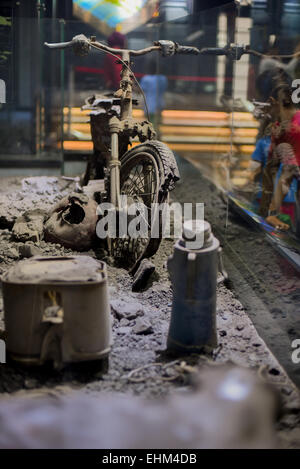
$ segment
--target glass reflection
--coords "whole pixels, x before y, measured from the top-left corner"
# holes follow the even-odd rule
[[[251,207],[255,212],[264,217],[267,224],[276,229],[285,231],[290,230],[297,231],[297,199],[300,157],[299,153],[300,145],[300,113],[294,98],[295,94],[293,86],[297,77],[300,62],[298,54],[299,46],[297,43],[294,53],[286,54],[288,58],[283,62],[284,55],[278,52],[278,48],[273,46],[267,54],[262,55],[257,67],[256,90],[256,96],[261,101],[254,101],[253,117],[258,121],[258,129],[254,150],[251,154],[247,168],[243,175],[245,180],[235,189],[251,202]]]

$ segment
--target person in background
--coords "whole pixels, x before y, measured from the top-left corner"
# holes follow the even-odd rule
[[[248,180],[254,184],[255,180],[259,177],[259,187],[258,191],[256,191],[254,204],[259,206],[262,195],[262,178],[263,172],[267,162],[271,144],[271,136],[269,132],[268,134],[261,138],[257,141],[255,149],[251,156],[251,161],[250,166],[248,170]],[[294,214],[293,207],[295,203],[295,194],[297,191],[297,181],[294,177],[288,192],[285,196],[283,200],[284,204],[281,208],[281,210],[292,218]],[[283,164],[281,163],[277,172],[275,179],[275,187],[277,187],[283,168]]]
[[[270,152],[264,169],[262,185],[262,196],[260,208],[261,215],[265,216],[267,222],[278,229],[287,230],[290,226],[279,219],[280,210],[283,200],[289,191],[292,182],[295,177],[298,181],[300,177],[300,111],[297,110],[291,98],[292,92],[291,87],[286,83],[279,83],[272,92],[270,97],[271,109],[271,114],[278,119],[272,126]],[[281,165],[282,171],[277,184],[274,192],[277,172]]]
[[[161,120],[161,112],[165,105],[164,100],[164,94],[167,88],[168,83],[167,79],[164,75],[156,74],[156,64],[155,60],[152,60],[149,65],[149,74],[144,75],[141,80],[140,84],[145,94],[147,102],[149,114],[150,121],[154,124],[155,129],[159,132],[159,128]]]
[[[295,56],[293,57],[286,63],[283,62],[279,55],[279,51],[277,47],[272,47],[266,55],[266,56],[261,59],[258,70],[258,75],[256,83],[256,86],[263,100],[267,100],[269,98],[271,90],[269,86],[269,81],[272,76],[277,73],[278,69],[282,70],[289,76],[290,80],[297,78],[299,70],[300,64],[300,43],[298,43],[295,48],[294,51]]]
[[[257,141],[255,149],[251,156],[250,166],[247,172],[248,178],[252,184],[260,174],[261,175],[266,164],[270,147],[271,141],[270,135],[266,135],[262,137]]]
[[[259,75],[256,81],[256,87],[259,95],[259,99],[264,102],[268,103],[273,90],[275,89],[278,83],[284,83],[292,85],[292,79],[288,72],[279,66],[280,62],[273,59],[264,59],[267,60],[273,60],[273,65],[268,68],[263,68],[264,71]],[[260,123],[258,131],[257,140],[265,136],[266,132],[269,132],[269,128],[272,121],[277,120],[277,116],[271,116],[269,112],[265,112],[263,117],[259,119]]]
[[[122,68],[122,63],[118,64],[116,57],[106,53],[104,61],[104,75],[107,88],[115,91],[119,89],[120,81],[120,75]],[[126,41],[126,37],[122,34],[116,31],[108,37],[107,42],[109,47],[121,49],[125,48]]]

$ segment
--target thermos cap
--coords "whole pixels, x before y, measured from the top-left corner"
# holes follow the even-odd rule
[[[193,242],[198,241],[192,249],[198,249],[210,247],[213,242],[213,237],[210,223],[204,220],[188,220],[183,223],[182,239],[186,242]]]

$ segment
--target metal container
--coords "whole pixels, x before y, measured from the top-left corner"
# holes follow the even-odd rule
[[[28,364],[41,364],[51,359],[56,367],[60,367],[66,363],[87,361],[101,359],[108,355],[112,342],[110,312],[108,293],[106,264],[95,260],[87,256],[57,257],[48,257],[35,257],[19,262],[2,277],[3,289],[7,353],[12,359]]]
[[[200,220],[190,220],[184,223],[182,239],[176,242],[173,254],[168,260],[168,269],[173,288],[173,298],[172,311],[167,344],[168,349],[180,352],[198,352],[206,348],[213,348],[217,346],[216,322],[216,293],[220,246],[219,241],[213,236],[209,222]],[[201,239],[201,244],[195,242],[195,239]]]

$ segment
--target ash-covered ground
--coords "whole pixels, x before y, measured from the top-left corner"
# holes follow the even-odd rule
[[[110,355],[108,372],[104,374],[98,366],[68,367],[59,372],[48,369],[25,369],[11,362],[0,366],[0,389],[1,397],[21,395],[56,395],[78,389],[96,395],[105,391],[112,393],[128,393],[148,397],[164,396],[174,391],[187,389],[194,369],[230,361],[236,364],[254,368],[279,389],[284,405],[284,412],[278,423],[278,433],[284,447],[300,447],[300,404],[298,392],[259,335],[234,292],[222,284],[218,288],[217,322],[219,346],[211,356],[168,357],[164,354],[171,310],[172,293],[165,262],[172,251],[174,240],[163,240],[159,250],[152,260],[157,268],[151,283],[145,291],[134,294],[131,290],[132,279],[125,270],[108,266],[110,296],[112,309],[114,343]],[[16,218],[25,211],[38,208],[48,210],[60,199],[74,188],[71,184],[58,178],[32,178],[25,181],[20,178],[2,178],[0,201],[0,269],[2,274],[20,259],[33,255],[55,255],[85,254],[97,258],[100,250],[96,248],[81,254],[44,241],[17,242],[14,238],[11,229]],[[205,218],[212,223],[213,228],[226,225],[227,206],[209,182],[202,178],[198,171],[185,163],[181,168],[182,180],[172,195],[172,199],[184,202],[205,202]],[[0,328],[4,328],[3,317],[3,306],[1,302]]]

